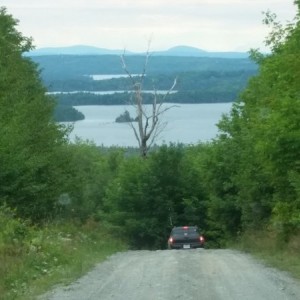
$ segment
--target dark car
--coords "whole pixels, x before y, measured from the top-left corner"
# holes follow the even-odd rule
[[[197,226],[184,226],[180,227],[174,227],[171,232],[170,236],[168,240],[168,248],[171,249],[184,249],[199,248],[203,248],[205,243],[205,239],[204,239],[203,235],[200,234]]]

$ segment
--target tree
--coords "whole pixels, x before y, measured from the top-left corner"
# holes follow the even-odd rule
[[[145,61],[144,68],[140,76],[133,76],[129,71],[125,62],[124,53],[121,57],[122,65],[124,70],[127,74],[131,81],[133,90],[133,100],[132,102],[136,109],[137,121],[137,129],[132,122],[129,122],[130,125],[138,142],[141,156],[146,157],[149,150],[161,132],[162,132],[166,125],[166,123],[162,122],[161,115],[168,110],[173,106],[165,107],[163,105],[165,99],[176,86],[176,78],[174,81],[173,85],[165,95],[160,100],[157,92],[154,87],[153,101],[150,110],[143,102],[143,85],[146,74],[146,71],[150,55],[148,46]]]
[[[154,149],[149,154],[147,159],[137,156],[128,157],[122,161],[117,174],[114,178],[108,185],[103,202],[103,219],[107,221],[114,226],[120,233],[128,238],[132,247],[137,248],[165,248],[168,236],[173,226],[190,225],[196,225],[204,230],[206,226],[206,204],[203,185],[200,175],[201,171],[198,166],[194,161],[194,157],[195,151],[182,145],[164,145]]]
[[[61,171],[59,167],[61,148],[65,140],[65,131],[53,121],[53,109],[55,104],[52,98],[45,94],[46,90],[41,82],[37,66],[28,58],[24,57],[23,53],[32,49],[32,40],[23,36],[16,28],[18,22],[2,7],[0,12],[0,119],[0,203],[5,202],[18,211],[19,215],[40,219],[53,212],[57,198],[62,189],[61,176]]]
[[[298,12],[295,24],[288,24],[284,26],[277,22],[275,15],[268,13],[264,22],[273,28],[266,42],[272,50],[272,54],[264,55],[256,51],[252,51],[252,56],[259,66],[259,73],[249,81],[248,85],[234,105],[230,115],[223,118],[219,125],[221,133],[216,142],[215,163],[209,170],[213,172],[214,182],[214,199],[219,189],[221,193],[221,201],[210,199],[208,212],[214,219],[223,220],[219,218],[220,212],[218,208],[221,207],[223,212],[231,206],[240,216],[240,221],[232,227],[231,233],[237,232],[240,228],[244,230],[263,227],[271,224],[286,237],[300,227],[299,214],[300,208],[299,185],[300,122],[300,100],[299,96],[300,64],[299,56],[300,50],[300,25]],[[220,185],[216,184],[216,178],[221,179]],[[296,1],[299,7],[300,9],[300,1]],[[217,173],[219,167],[222,174]],[[226,174],[225,179],[220,176]]]
[[[125,110],[125,112],[123,113],[115,119],[115,122],[120,123],[122,123],[127,122],[125,123],[132,122],[136,122],[137,120],[137,118],[133,118],[131,117],[129,112],[127,111],[129,110]]]

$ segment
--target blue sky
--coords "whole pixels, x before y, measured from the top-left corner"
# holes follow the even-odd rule
[[[251,48],[259,48],[264,51],[263,41],[269,29],[262,24],[263,12],[269,10],[277,14],[279,20],[283,21],[292,20],[297,12],[292,0],[61,0],[57,1],[49,0],[2,0],[0,5],[7,8],[8,12],[20,21],[19,29],[24,35],[33,37],[34,43],[37,48],[46,47],[65,46],[83,44],[112,49],[126,49],[134,51],[144,51],[147,47],[149,39],[151,39],[151,50],[164,50],[176,45],[187,45],[211,51],[247,51]]]

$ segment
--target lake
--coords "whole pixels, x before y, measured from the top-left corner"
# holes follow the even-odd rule
[[[216,136],[218,131],[216,125],[223,113],[227,113],[231,110],[232,103],[217,103],[213,104],[177,104],[163,114],[162,121],[166,122],[166,126],[156,141],[157,144],[169,143],[171,142],[189,144],[195,144],[201,141],[206,141],[210,140]],[[138,146],[133,131],[127,123],[116,123],[115,119],[126,110],[130,111],[130,116],[135,117],[135,110],[133,106],[120,105],[114,106],[75,106],[76,109],[85,115],[85,120],[75,122],[73,131],[70,136],[71,141],[77,136],[85,140],[93,141],[96,145],[111,146]],[[165,103],[163,107],[169,107],[173,105]],[[147,105],[147,109],[151,108]]]
[[[45,93],[48,95],[52,95],[75,94],[80,94],[84,93],[85,94],[104,95],[120,94],[125,93],[132,93],[133,91],[126,90],[122,90],[116,91],[117,90],[109,91],[89,91],[82,90],[78,91],[66,91],[64,92],[60,91],[54,91]],[[159,90],[153,91],[155,90],[143,90],[142,93],[145,94],[153,94],[155,93],[159,95],[173,94],[179,92],[175,90],[169,91],[171,90]]]

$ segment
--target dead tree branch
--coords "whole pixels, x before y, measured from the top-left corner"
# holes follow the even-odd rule
[[[122,67],[124,71],[128,76],[130,80],[132,85],[133,95],[133,104],[136,108],[137,122],[137,127],[130,121],[130,125],[138,142],[140,151],[142,157],[146,157],[151,146],[152,147],[160,133],[165,129],[166,123],[162,123],[161,117],[163,113],[164,113],[176,105],[166,107],[162,107],[167,97],[174,89],[177,83],[177,79],[176,77],[172,86],[168,91],[162,98],[159,102],[159,96],[155,88],[154,92],[151,113],[148,112],[146,106],[143,102],[143,85],[146,75],[150,54],[150,42],[146,53],[145,62],[143,68],[142,74],[136,77],[132,75],[128,68],[126,64],[125,57],[125,52],[121,55],[121,59]]]

